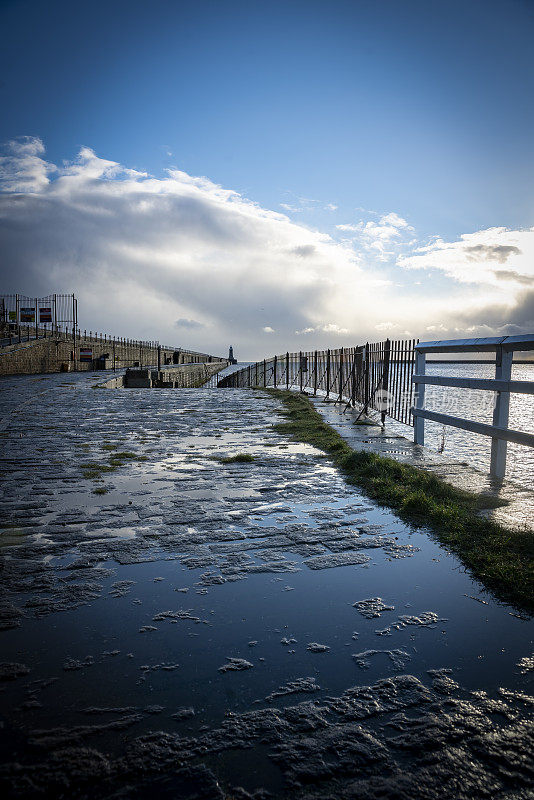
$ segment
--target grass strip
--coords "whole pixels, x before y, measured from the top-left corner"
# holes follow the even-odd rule
[[[472,574],[501,599],[529,612],[534,612],[534,531],[510,529],[481,515],[482,510],[493,508],[506,503],[488,495],[478,494],[457,489],[425,471],[370,452],[353,450],[345,441],[321,416],[307,397],[283,390],[265,389],[283,402],[286,421],[274,426],[276,430],[298,441],[310,444],[327,454],[343,474],[348,483],[359,487],[373,500],[392,509],[403,520],[419,527],[429,528],[436,539],[461,558]]]

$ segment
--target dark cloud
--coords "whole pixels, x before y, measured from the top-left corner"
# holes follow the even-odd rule
[[[496,335],[509,335],[534,333],[534,290],[525,290],[518,295],[514,306],[495,304],[486,306],[477,312],[471,312],[467,315],[462,315],[458,320],[457,324],[465,329],[475,326],[483,326],[487,328]]]
[[[206,327],[204,324],[192,319],[180,318],[174,322],[176,328],[189,329],[198,329]]]
[[[300,257],[305,258],[312,256],[316,251],[315,245],[302,245],[296,247],[291,250],[292,253]]]
[[[521,255],[522,251],[517,246],[497,245],[493,246],[480,244],[463,248],[467,254],[468,260],[477,262],[486,261],[496,261],[504,265],[511,255]]]
[[[513,270],[495,270],[494,273],[495,277],[499,280],[508,281],[514,281],[521,284],[528,286],[534,284],[534,276],[528,276]]]

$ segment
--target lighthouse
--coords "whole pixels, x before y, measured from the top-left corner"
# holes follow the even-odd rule
[[[229,348],[228,362],[231,364],[237,364],[237,360],[234,356],[233,348],[231,345]]]

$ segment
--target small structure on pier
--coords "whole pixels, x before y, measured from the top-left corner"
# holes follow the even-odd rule
[[[233,346],[230,346],[229,349],[228,362],[233,365],[237,363],[237,359],[234,357]]]

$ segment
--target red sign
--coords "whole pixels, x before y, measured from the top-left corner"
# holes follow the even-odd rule
[[[44,323],[52,322],[52,307],[39,307],[39,322]]]
[[[93,359],[93,352],[92,348],[80,348],[79,353],[79,359],[80,361],[91,362]]]

